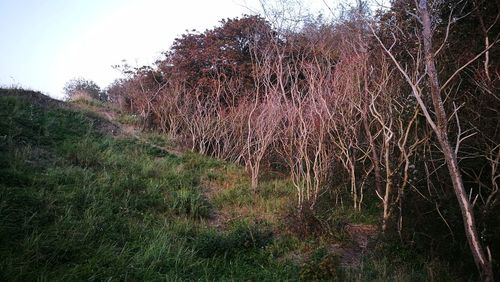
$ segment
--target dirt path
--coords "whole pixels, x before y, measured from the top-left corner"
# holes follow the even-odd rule
[[[137,126],[129,124],[124,124],[117,121],[117,116],[116,110],[108,107],[103,107],[93,106],[89,108],[87,104],[73,103],[72,106],[80,110],[85,110],[90,111],[98,116],[101,120],[96,125],[99,132],[110,135],[115,136],[130,136],[147,145],[164,152],[178,157],[182,156],[182,152],[178,150],[157,145],[142,137],[141,134],[142,130]]]

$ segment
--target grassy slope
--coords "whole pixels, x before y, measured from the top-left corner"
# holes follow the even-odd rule
[[[275,258],[273,249],[277,242],[267,226],[243,219],[234,222],[223,231],[218,231],[210,225],[211,205],[201,192],[201,182],[209,171],[212,178],[218,178],[214,170],[238,169],[194,154],[188,154],[180,158],[167,155],[163,152],[126,138],[118,139],[97,134],[93,126],[94,120],[78,112],[57,108],[44,109],[20,97],[0,97],[0,258],[0,280],[33,280],[37,279],[58,280],[187,280],[240,280],[244,279],[261,280],[292,279],[297,276],[297,267]]]
[[[196,280],[239,281],[332,280],[337,277],[350,281],[427,280],[431,277],[449,277],[432,269],[434,264],[408,265],[403,259],[397,262],[386,256],[366,260],[361,263],[360,270],[338,271],[339,259],[328,251],[331,244],[326,238],[300,240],[284,231],[282,216],[288,202],[293,203],[293,190],[287,181],[274,178],[263,180],[260,194],[254,196],[248,189],[248,178],[240,167],[190,153],[177,157],[131,137],[113,137],[102,134],[103,122],[91,114],[75,110],[34,93],[19,96],[19,92],[0,90],[0,258],[0,281],[67,280],[189,281]],[[148,140],[160,145],[167,141],[153,134]],[[339,216],[352,220],[353,216],[341,210]],[[403,250],[394,248],[394,257],[401,258]],[[415,261],[410,252],[405,258]]]

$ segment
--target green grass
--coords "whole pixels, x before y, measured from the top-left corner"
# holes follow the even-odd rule
[[[249,187],[249,178],[242,167],[192,153],[186,153],[179,157],[162,150],[161,146],[171,146],[170,140],[153,133],[145,134],[146,143],[133,138],[106,136],[99,127],[104,122],[91,112],[44,104],[14,94],[0,96],[0,281],[66,281],[70,280],[113,281],[352,281],[444,281],[459,280],[451,275],[447,265],[422,257],[395,245],[384,245],[362,261],[359,269],[341,269],[339,256],[329,251],[330,246],[344,237],[326,234],[304,240],[289,232],[287,224],[286,218],[294,203],[294,188],[285,176],[262,179],[258,193],[253,193]],[[318,204],[321,212],[314,216],[333,228],[343,222],[373,224],[378,220],[376,207],[367,206],[365,213],[357,213],[347,208],[335,208],[326,197]]]
[[[59,280],[125,280],[129,281],[256,280],[270,281],[293,280],[297,277],[298,267],[274,256],[270,246],[279,240],[268,227],[262,224],[242,221],[221,231],[210,226],[207,221],[211,214],[212,205],[202,192],[201,180],[211,168],[224,166],[219,162],[194,154],[176,157],[132,139],[116,139],[98,134],[93,127],[93,118],[78,112],[56,108],[42,109],[20,97],[0,97],[0,258],[0,281]]]
[[[140,117],[134,114],[120,113],[117,117],[117,121],[123,124],[132,125],[138,125],[140,122]]]

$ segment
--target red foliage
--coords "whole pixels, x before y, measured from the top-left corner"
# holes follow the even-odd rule
[[[273,33],[269,24],[262,18],[258,16],[246,16],[240,19],[229,19],[221,21],[222,26],[200,33],[191,33],[183,35],[175,40],[170,52],[165,53],[166,59],[159,64],[160,70],[165,74],[170,75],[174,78],[185,82],[187,87],[194,90],[197,94],[208,95],[214,94],[222,98],[224,103],[228,103],[236,97],[227,96],[241,95],[254,85],[254,73],[252,68],[253,54],[255,48],[262,48],[272,40]]]

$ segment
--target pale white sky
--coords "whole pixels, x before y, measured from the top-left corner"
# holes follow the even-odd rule
[[[250,9],[257,11],[260,7],[259,0],[69,0],[0,0],[0,32],[2,39],[0,46],[0,86],[18,86],[38,90],[57,98],[61,98],[63,85],[71,78],[82,77],[92,80],[104,88],[121,74],[111,67],[125,59],[130,64],[139,66],[152,63],[161,56],[161,52],[167,50],[175,38],[189,30],[196,29],[201,31],[216,26],[222,18],[231,18],[252,13]],[[324,7],[323,0],[303,0],[304,6],[314,12]]]

